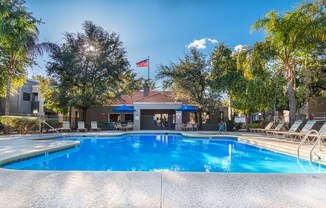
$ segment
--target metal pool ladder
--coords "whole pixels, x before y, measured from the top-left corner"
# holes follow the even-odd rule
[[[321,144],[322,141],[321,140],[325,134],[326,133],[320,133],[318,137],[313,145],[313,146],[310,151],[310,161],[312,161],[312,153],[318,143],[320,142],[320,149],[321,151],[321,147],[322,143]]]
[[[316,133],[318,138],[319,136],[319,132],[313,129],[311,130],[310,130],[306,133],[304,137],[299,144],[297,150],[297,155],[298,159],[300,156],[300,152],[299,152],[301,147],[306,141],[311,133]]]
[[[299,144],[297,150],[297,156],[299,159],[300,155],[300,149],[303,144],[304,144],[310,135],[312,133],[316,133],[317,138],[313,145],[313,147],[311,149],[309,153],[310,155],[310,161],[312,161],[312,153],[318,143],[322,138],[325,134],[321,134],[317,131],[315,130],[311,130],[307,132],[304,137]]]

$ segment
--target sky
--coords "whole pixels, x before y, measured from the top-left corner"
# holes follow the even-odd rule
[[[45,23],[39,26],[40,34],[40,41],[49,41],[59,44],[63,42],[63,33],[68,32],[76,33],[83,31],[81,26],[84,21],[89,20],[109,31],[118,33],[123,44],[126,49],[131,68],[137,73],[137,77],[147,77],[147,68],[136,68],[135,63],[150,57],[150,63],[151,79],[155,78],[159,65],[178,61],[192,47],[196,47],[202,52],[209,55],[218,43],[224,43],[233,49],[243,45],[252,45],[258,41],[262,41],[266,35],[262,32],[250,32],[250,28],[253,23],[271,10],[277,10],[284,13],[301,1],[295,0],[136,0],[26,0],[26,7],[36,17],[41,19]],[[37,59],[37,65],[28,70],[28,76],[39,75],[46,76],[46,64],[49,59],[46,55]]]

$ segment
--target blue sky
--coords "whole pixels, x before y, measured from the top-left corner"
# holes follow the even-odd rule
[[[155,76],[158,65],[178,61],[188,49],[188,45],[199,47],[202,52],[209,54],[217,43],[224,43],[233,48],[238,45],[249,45],[264,39],[264,32],[258,32],[250,33],[250,27],[255,21],[273,9],[285,12],[300,1],[296,0],[164,0],[93,0],[27,0],[26,5],[36,18],[40,18],[45,22],[40,27],[40,40],[61,43],[64,32],[76,32],[81,31],[81,25],[85,20],[89,20],[109,31],[113,31],[119,34],[127,51],[130,64],[139,77],[147,77],[147,68],[135,68],[135,63],[150,56],[151,66],[151,79]],[[29,70],[29,78],[33,75],[46,75],[45,65],[48,59],[45,55],[37,59],[38,65]]]

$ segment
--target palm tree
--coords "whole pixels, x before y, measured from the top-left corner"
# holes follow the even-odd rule
[[[288,12],[284,15],[281,15],[274,11],[268,13],[265,18],[260,19],[254,23],[251,30],[258,30],[263,29],[267,34],[265,41],[270,43],[270,47],[274,49],[276,53],[275,60],[281,64],[283,72],[287,81],[287,88],[290,113],[290,123],[294,124],[296,117],[295,79],[295,71],[298,66],[298,59],[302,56],[302,52],[313,51],[318,44],[326,40],[325,23],[325,0],[318,0],[313,3],[309,3],[301,4],[295,11]]]
[[[5,114],[9,115],[9,100],[12,83],[12,79],[26,74],[26,67],[30,66],[34,63],[34,59],[37,55],[42,54],[44,50],[48,50],[54,45],[49,43],[38,43],[38,38],[39,32],[36,26],[42,22],[34,18],[31,13],[28,13],[23,5],[25,1],[21,0],[2,0],[0,6],[0,42],[1,60],[2,64],[6,66],[7,83],[5,107]]]

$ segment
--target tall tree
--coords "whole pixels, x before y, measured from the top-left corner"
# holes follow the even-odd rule
[[[131,90],[136,86],[135,75],[130,71],[125,49],[123,47],[118,35],[114,32],[110,33],[106,31],[101,27],[94,25],[91,21],[86,21],[83,25],[83,32],[75,34],[69,33],[65,33],[65,41],[61,46],[54,48],[50,56],[51,60],[48,64],[48,72],[52,79],[56,81],[57,85],[56,90],[57,97],[65,97],[60,94],[65,93],[68,95],[67,101],[69,105],[83,111],[83,118],[86,122],[86,115],[87,111],[90,107],[102,105],[120,97],[124,93]]]
[[[201,53],[195,49],[191,49],[190,53],[186,54],[184,58],[179,60],[179,63],[174,63],[165,66],[163,65],[160,66],[160,70],[157,76],[158,79],[163,79],[163,88],[168,88],[176,92],[178,98],[184,98],[190,100],[200,108],[199,117],[199,125],[202,129],[202,111],[208,111],[208,109],[215,109],[220,103],[220,94],[214,92],[210,90],[210,76],[211,70],[210,61]]]
[[[321,0],[318,0],[312,3],[305,3],[301,4],[294,10],[281,15],[277,12],[273,11],[269,12],[266,17],[256,21],[252,27],[253,30],[258,30],[263,29],[267,34],[265,41],[270,42],[270,46],[276,53],[274,60],[275,61],[279,62],[286,78],[290,113],[290,124],[294,123],[296,116],[295,80],[296,76],[296,72],[298,65],[298,59],[305,53],[315,50],[316,46],[326,41],[326,32],[325,1]]]
[[[34,59],[38,54],[42,54],[44,49],[46,50],[50,49],[51,43],[38,43],[38,33],[37,25],[42,22],[33,17],[31,13],[28,12],[24,6],[25,0],[0,0],[0,36],[1,68],[3,77],[7,82],[6,92],[4,94],[6,95],[5,108],[5,114],[9,115],[9,100],[12,84],[15,86],[22,84],[26,73],[26,68],[34,63]]]
[[[221,92],[227,93],[230,98],[230,103],[232,108],[241,113],[245,113],[248,121],[252,112],[263,112],[272,109],[276,99],[282,97],[282,90],[284,84],[280,78],[270,66],[268,61],[271,54],[268,47],[263,43],[256,43],[253,48],[245,48],[239,51],[234,52],[223,44],[219,44],[215,49],[212,55],[213,72],[212,73],[212,89]]]

